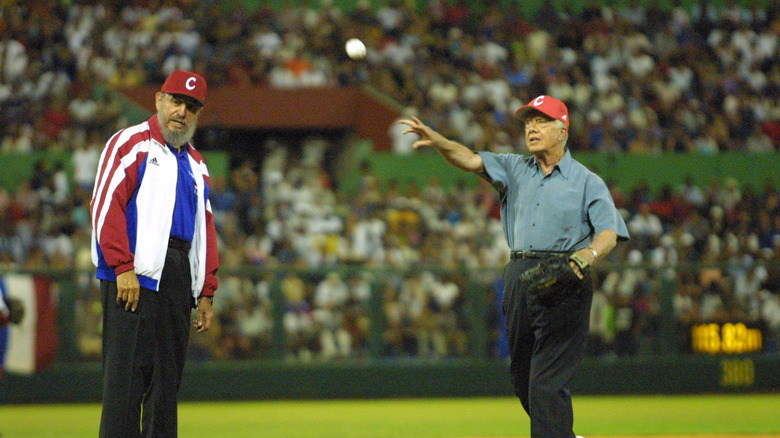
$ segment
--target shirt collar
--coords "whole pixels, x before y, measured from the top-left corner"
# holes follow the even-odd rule
[[[559,161],[553,168],[553,173],[557,168],[563,177],[563,178],[568,180],[570,175],[573,159],[569,150],[566,146],[563,157]],[[529,165],[530,165],[534,168],[534,172],[541,172],[541,167],[535,157],[532,157],[532,160],[529,161]]]
[[[571,154],[568,148],[566,146],[564,155],[557,165],[564,179],[569,179],[571,173],[571,169],[573,161]]]

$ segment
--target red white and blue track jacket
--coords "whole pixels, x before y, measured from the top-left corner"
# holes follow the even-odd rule
[[[134,269],[141,287],[157,291],[165,261],[176,196],[177,175],[177,159],[165,143],[157,117],[155,114],[145,122],[119,131],[110,138],[101,154],[91,203],[93,234],[92,258],[98,279],[115,281],[118,274]],[[213,296],[217,286],[216,272],[219,264],[215,229],[209,197],[210,179],[206,164],[201,154],[188,144],[189,162],[196,182],[197,206],[194,235],[189,253],[193,297]]]

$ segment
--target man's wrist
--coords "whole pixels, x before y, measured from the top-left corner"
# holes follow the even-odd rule
[[[592,247],[589,246],[585,248],[588,249],[590,251],[593,256],[593,260],[594,262],[597,260],[598,256],[598,252]]]

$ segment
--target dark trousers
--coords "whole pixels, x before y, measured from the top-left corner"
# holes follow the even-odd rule
[[[515,391],[531,420],[531,438],[573,438],[573,410],[568,386],[581,362],[587,343],[592,292],[591,282],[587,280],[581,290],[554,307],[548,308],[530,298],[525,290],[519,290],[517,278],[523,272],[540,261],[532,259],[528,260],[518,259],[509,262],[504,271],[505,294],[503,303],[511,361],[510,372]]]
[[[184,366],[190,326],[190,316],[193,304],[189,263],[185,251],[169,248],[158,291],[141,288],[140,299],[136,312],[124,310],[124,303],[116,305],[117,283],[109,281],[101,281],[101,288],[104,312],[103,319],[103,407],[100,428],[100,437],[177,437],[177,398]]]

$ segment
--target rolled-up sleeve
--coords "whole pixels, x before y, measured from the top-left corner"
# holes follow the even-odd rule
[[[594,174],[590,174],[586,186],[586,197],[585,199],[588,218],[595,234],[597,234],[605,230],[612,230],[616,232],[619,241],[624,241],[629,239],[629,234],[626,224],[615,205],[606,183],[601,178]]]

